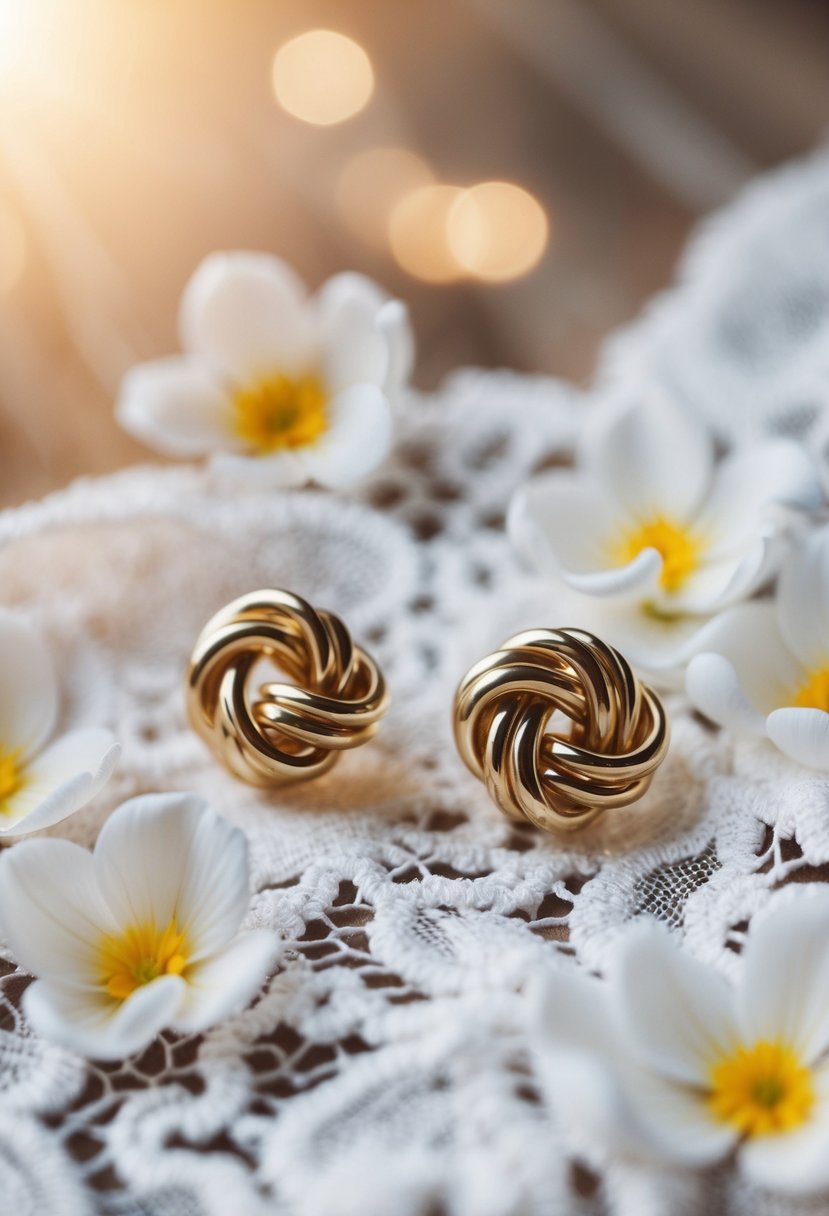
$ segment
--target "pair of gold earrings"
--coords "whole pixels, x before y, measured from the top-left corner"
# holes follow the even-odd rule
[[[644,793],[668,749],[669,733],[665,712],[657,696],[637,679],[621,653],[588,632],[568,629],[533,629],[517,634],[466,672],[454,701],[454,737],[463,762],[484,784],[498,807],[510,818],[529,821],[548,832],[582,827],[604,810],[629,804]],[[374,659],[356,643],[339,617],[283,590],[261,590],[232,601],[209,621],[196,642],[186,679],[189,721],[222,763],[238,778],[261,787],[275,787],[321,775],[335,764],[341,751],[362,745],[374,735],[391,701],[385,680]],[[295,682],[265,681],[251,697],[251,673],[264,658]],[[551,720],[558,710],[570,721],[569,729],[556,730]]]

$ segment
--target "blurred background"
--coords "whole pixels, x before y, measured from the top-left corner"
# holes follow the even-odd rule
[[[362,270],[410,303],[419,346],[417,383],[428,388],[457,365],[507,366],[588,381],[605,334],[634,316],[652,293],[667,284],[686,236],[699,216],[730,199],[753,174],[815,146],[829,126],[829,4],[822,0],[283,0],[0,0],[0,504],[7,505],[55,488],[82,472],[99,473],[150,456],[117,430],[111,411],[120,376],[130,363],[176,349],[175,312],[182,286],[202,255],[215,248],[263,248],[288,257],[312,286],[344,267]]]

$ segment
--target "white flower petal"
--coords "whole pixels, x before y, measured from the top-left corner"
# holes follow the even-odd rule
[[[98,993],[83,992],[43,980],[35,982],[24,993],[23,1006],[27,1019],[38,1034],[92,1059],[117,1060],[134,1054],[149,1044],[173,1019],[187,987],[181,977],[165,976],[139,988],[124,1002],[118,1002]]]
[[[535,982],[528,996],[538,1041],[541,1047],[571,1046],[602,1054],[614,1054],[616,1033],[611,1020],[607,999],[607,989],[603,982],[572,966],[559,969]]]
[[[267,254],[243,252],[210,254],[201,264],[185,288],[180,311],[180,331],[185,348],[200,355],[238,382],[242,383],[278,372],[296,374],[307,370],[316,357],[311,308],[301,281],[284,262]]]
[[[245,486],[255,489],[277,489],[305,485],[311,478],[303,457],[304,452],[286,450],[265,456],[246,456],[227,453],[217,453],[211,458],[210,466],[219,480],[238,486]]]
[[[789,1132],[756,1137],[747,1141],[739,1150],[739,1164],[746,1175],[756,1186],[774,1191],[805,1195],[829,1189],[829,1078],[824,1067],[816,1077],[818,1096],[816,1105],[807,1122]]]
[[[316,301],[319,315],[322,344],[322,363],[326,385],[333,395],[355,384],[370,383],[383,388],[390,366],[389,347],[386,335],[378,324],[378,316],[386,297],[372,281],[359,274],[347,273],[330,278],[318,294]]]
[[[773,575],[777,567],[779,548],[774,541],[763,537],[747,548],[741,555],[703,561],[675,593],[661,595],[660,602],[673,610],[687,613],[708,614],[721,610],[751,595]]]
[[[657,677],[663,684],[681,682],[682,669],[696,651],[698,639],[704,624],[697,616],[661,616],[651,610],[648,604],[628,597],[603,598],[576,596],[569,606],[570,620],[595,633],[617,648],[636,667]]]
[[[32,973],[63,984],[78,987],[95,987],[98,981],[96,969],[97,950],[101,937],[115,928],[112,918],[99,893],[91,854],[80,846],[58,839],[23,841],[4,852],[0,860],[0,924],[3,934],[21,966]]]
[[[5,609],[0,609],[0,754],[20,752],[18,759],[24,762],[39,749],[54,730],[59,708],[59,691],[51,657],[41,637],[32,625],[22,617]]]
[[[620,1058],[615,1071],[609,1061],[584,1050],[562,1047],[553,1050],[543,1070],[547,1090],[564,1126],[573,1129],[583,1143],[600,1146],[616,1157],[694,1167],[707,1166],[727,1154],[737,1139],[737,1131],[711,1117],[702,1098],[695,1092],[659,1078],[643,1069],[632,1069]]]
[[[561,577],[574,589],[588,595],[603,597],[635,596],[638,601],[651,603],[658,597],[659,580],[663,564],[663,558],[657,550],[649,547],[641,550],[633,560],[621,566],[594,573],[577,574],[562,568]]]
[[[302,459],[311,478],[326,486],[338,488],[355,482],[377,467],[385,458],[391,446],[393,423],[390,405],[379,388],[368,383],[352,387],[337,395],[329,404],[329,428],[317,442],[302,450]]]
[[[174,919],[179,930],[186,933],[190,949],[189,960],[195,963],[225,946],[236,934],[249,905],[247,843],[243,833],[219,817],[199,796],[182,794],[140,796],[122,805],[104,825],[95,848],[94,864],[100,890],[119,926],[140,925],[152,920],[161,928]]]
[[[197,360],[173,357],[140,364],[129,371],[122,382],[116,407],[118,421],[133,437],[166,454],[178,457],[198,457],[218,450],[243,451],[244,443],[235,435],[233,406],[229,396],[219,382],[217,375]]]
[[[829,526],[824,526],[813,532],[792,551],[781,572],[777,593],[777,600],[781,632],[787,645],[807,668],[814,669],[829,664]]]
[[[802,669],[787,649],[781,634],[774,605],[769,600],[736,606],[727,610],[706,625],[697,639],[699,657],[691,660],[686,677],[688,695],[699,710],[721,725],[765,734],[765,714],[788,701],[803,679]]]
[[[351,357],[340,349],[331,360],[329,384],[335,391],[356,382],[375,382],[394,403],[410,377],[414,361],[414,339],[407,307],[402,301],[389,298],[377,284],[365,276],[350,271],[333,277],[321,287],[316,298],[324,345],[341,347],[343,340],[355,342],[357,361],[347,368]],[[377,345],[374,334],[382,338],[382,349]]]
[[[194,1033],[203,1031],[226,1017],[243,1009],[261,986],[273,964],[278,950],[278,942],[274,934],[264,930],[254,930],[240,933],[229,945],[186,973],[187,991],[184,1001],[176,1016],[173,1028],[180,1033]]]
[[[541,1075],[551,1103],[579,1136],[624,1156],[648,1155],[651,1145],[630,1109],[627,1095],[620,1081],[617,1064],[624,1058],[624,1049],[609,1014],[606,984],[573,968],[566,968],[542,978],[528,994]]]
[[[333,319],[336,325],[336,319],[341,310],[352,305],[357,305],[368,315],[374,319],[383,306],[389,301],[389,297],[379,284],[367,276],[354,271],[346,271],[334,275],[323,284],[316,294],[314,300],[322,326],[326,328]]]
[[[540,1071],[548,1099],[563,1126],[576,1136],[577,1140],[622,1158],[634,1159],[651,1158],[656,1155],[656,1147],[631,1108],[628,1095],[607,1057],[565,1043],[559,1046],[552,1046],[541,1062]]]
[[[389,364],[387,343],[373,321],[368,323],[357,308],[343,312],[337,319],[338,331],[328,334],[322,360],[325,385],[333,395],[363,383],[374,385],[382,389]]]
[[[386,338],[388,349],[388,367],[383,389],[392,404],[396,405],[412,374],[415,358],[415,341],[408,308],[402,301],[393,299],[386,302],[379,311],[377,318],[377,325]]]
[[[19,791],[6,801],[6,814],[0,817],[0,837],[42,830],[70,816],[96,796],[110,778],[120,756],[120,746],[109,731],[91,728],[69,732],[50,745],[28,765],[25,771],[25,783]]]
[[[774,710],[767,718],[766,729],[769,738],[781,751],[799,764],[821,771],[829,771],[829,713],[815,708],[787,707]]]
[[[738,1130],[712,1116],[704,1095],[697,1090],[680,1085],[642,1069],[631,1073],[629,1085],[633,1107],[656,1147],[658,1155],[675,1164],[696,1167],[712,1163],[726,1155],[738,1139]]]
[[[653,923],[642,923],[631,928],[622,943],[612,975],[612,985],[626,1041],[637,1060],[664,1077],[694,1086],[706,1083],[712,1063],[735,1047],[738,1041],[731,989],[723,978],[676,946],[665,930]]]
[[[743,1037],[749,1043],[759,1040],[782,1041],[808,1063],[812,1063],[829,1048],[829,893],[823,892],[810,896],[803,896],[766,917],[750,932],[743,953],[743,966],[736,994],[738,1018]]]
[[[624,532],[626,518],[596,483],[574,472],[559,471],[535,478],[515,493],[509,508],[508,529],[515,548],[528,564],[546,573],[558,574],[577,590],[590,595],[617,595],[634,592],[642,596],[655,593],[662,566],[662,557],[653,549],[645,549],[632,561],[618,565],[614,560],[613,544]]]
[[[731,554],[745,548],[765,530],[782,524],[773,508],[783,506],[799,509],[813,509],[821,503],[823,496],[816,465],[803,446],[786,439],[776,439],[738,452],[726,458],[716,470],[710,495],[696,522],[700,529],[711,537],[711,556]]]
[[[675,523],[687,521],[702,502],[710,484],[714,453],[712,440],[701,424],[667,397],[653,396],[636,403],[626,402],[599,419],[586,433],[584,458],[594,480],[628,512],[636,518],[646,520],[661,516]]]
[[[699,1165],[713,1161],[728,1151],[737,1133],[712,1118],[698,1093],[654,1075],[633,1063],[629,1046],[620,1036],[607,1010],[606,985],[579,974],[563,974],[549,980],[540,991],[538,1050],[546,1087],[567,1126],[575,1126],[585,1140],[601,1144],[610,1152],[627,1157],[665,1159],[677,1163]]]
[[[692,658],[686,671],[685,686],[688,697],[697,710],[714,722],[738,733],[747,733],[762,737],[765,733],[765,718],[755,710],[745,695],[733,666],[724,656],[712,653],[705,653]]]

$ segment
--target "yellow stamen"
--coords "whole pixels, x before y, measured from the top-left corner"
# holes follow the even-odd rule
[[[0,816],[9,814],[12,810],[8,802],[15,794],[19,793],[26,783],[25,771],[19,763],[20,755],[20,749],[9,752],[0,749]]]
[[[791,705],[796,707],[813,708],[819,709],[829,712],[829,666],[814,670],[807,679],[793,695]]]
[[[666,592],[676,592],[699,565],[703,549],[702,539],[685,527],[659,516],[628,531],[612,545],[612,559],[621,566],[635,559],[645,549],[652,548],[661,554],[664,561],[659,582]]]
[[[710,1108],[715,1117],[735,1127],[743,1135],[748,1137],[786,1132],[806,1122],[815,1104],[815,1094],[811,1071],[798,1058],[793,1050],[781,1043],[762,1040],[749,1047],[741,1046],[731,1055],[718,1062],[711,1070]]]
[[[174,919],[161,929],[157,928],[154,922],[131,926],[120,935],[105,935],[99,945],[99,962],[100,982],[112,998],[124,1000],[138,988],[164,975],[182,975],[187,965],[187,947],[185,934],[179,930]]]
[[[282,374],[276,374],[237,391],[233,400],[235,416],[234,423],[236,434],[258,454],[267,455],[279,450],[303,447],[312,443],[324,433],[328,426],[326,393],[317,375],[307,375],[295,378]]]

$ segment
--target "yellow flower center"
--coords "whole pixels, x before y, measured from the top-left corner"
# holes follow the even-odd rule
[[[659,516],[650,521],[640,524],[627,532],[613,544],[613,558],[620,566],[634,560],[644,550],[650,548],[657,550],[664,560],[659,582],[666,592],[676,592],[698,567],[703,549],[701,538],[686,528]]]
[[[710,1108],[715,1117],[737,1128],[740,1133],[748,1137],[786,1132],[806,1122],[815,1104],[815,1095],[811,1072],[798,1058],[794,1051],[781,1043],[761,1040],[750,1047],[739,1047],[735,1053],[717,1063],[711,1070]]]
[[[319,438],[328,427],[327,397],[320,379],[314,375],[292,377],[279,373],[237,391],[233,399],[235,433],[252,449],[260,455],[267,455],[280,450],[307,446]]]
[[[3,751],[0,747],[0,815],[6,815],[10,813],[9,800],[23,788],[26,783],[26,779],[24,771],[19,763],[20,749],[9,752]]]
[[[187,965],[187,945],[184,932],[179,931],[174,918],[164,928],[158,929],[154,922],[131,926],[120,935],[105,935],[99,945],[99,964],[100,982],[112,998],[125,1001],[138,987],[149,983],[163,975],[181,975]]]
[[[829,712],[829,666],[812,671],[807,679],[793,695],[790,704],[795,707],[814,708]]]

